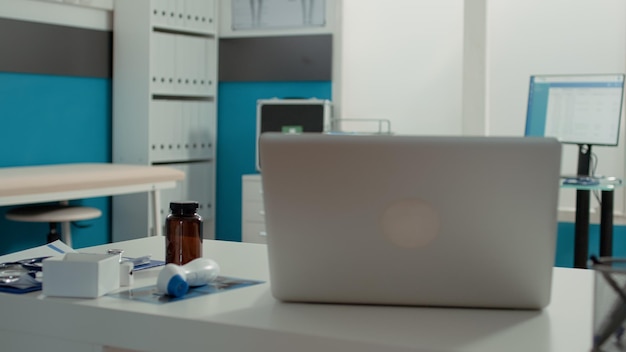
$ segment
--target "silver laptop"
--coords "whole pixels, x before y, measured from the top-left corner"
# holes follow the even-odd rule
[[[553,138],[440,137],[372,135],[366,136],[313,134],[291,135],[268,133],[262,135],[260,143],[271,286],[274,297],[282,301],[461,307],[540,309],[549,303],[555,254],[561,145]]]

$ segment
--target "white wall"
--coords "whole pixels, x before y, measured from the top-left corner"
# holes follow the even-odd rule
[[[529,77],[534,74],[601,73],[622,73],[626,71],[626,0],[524,0],[489,0],[487,8],[487,128],[490,135],[524,135]],[[593,149],[598,156],[599,163],[597,173],[624,177],[624,142],[623,121],[619,147],[597,147]],[[563,150],[562,173],[567,174],[576,174],[577,146],[565,146]],[[560,208],[573,210],[575,202],[575,191],[561,191]],[[624,207],[624,191],[616,192],[615,207],[622,214]]]
[[[335,47],[335,54],[340,57],[334,68],[334,89],[335,116],[346,119],[391,119],[391,129],[397,134],[462,134],[462,127],[463,11],[463,0],[347,0],[343,0],[342,21],[338,34],[340,47]],[[350,125],[344,124],[343,130],[351,130]],[[364,126],[353,126],[358,130]]]
[[[626,0],[419,0],[389,0],[384,2],[372,0],[343,0],[342,22],[337,32],[336,59],[334,66],[334,104],[340,118],[390,119],[395,134],[476,134],[520,136],[524,135],[529,78],[531,74],[601,73],[626,72]],[[619,147],[594,147],[599,161],[597,173],[625,178],[624,126],[623,122]],[[576,192],[562,189],[560,203],[563,220],[573,219]],[[575,146],[564,146],[562,169],[564,174],[576,173],[577,151]],[[616,191],[615,208],[619,214],[624,214],[625,188]]]

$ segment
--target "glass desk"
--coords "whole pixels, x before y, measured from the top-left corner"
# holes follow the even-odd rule
[[[600,224],[600,256],[612,256],[613,230],[614,189],[622,186],[622,180],[614,177],[584,177],[598,182],[594,184],[588,184],[587,182],[575,183],[568,183],[573,177],[562,177],[560,182],[563,189],[576,189],[576,195],[575,236],[574,249],[574,268],[587,268],[588,257],[590,214],[590,195],[592,191],[601,191]]]

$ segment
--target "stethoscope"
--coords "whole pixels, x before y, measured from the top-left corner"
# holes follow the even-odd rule
[[[25,275],[27,275],[33,278],[37,278],[38,274],[42,271],[42,261],[50,256],[43,256],[45,257],[40,257],[21,260],[13,262],[0,263],[0,284],[8,284],[16,282]]]

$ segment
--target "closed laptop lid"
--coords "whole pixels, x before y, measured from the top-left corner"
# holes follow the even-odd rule
[[[556,243],[557,208],[561,147],[554,138],[442,137],[372,135],[364,136],[312,134],[291,135],[267,133],[262,135],[260,145],[270,271],[272,292],[277,299],[288,301],[504,308],[542,308],[549,302]]]

